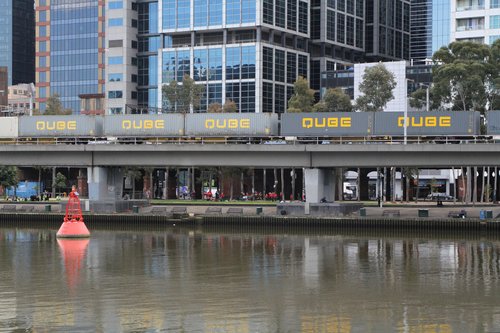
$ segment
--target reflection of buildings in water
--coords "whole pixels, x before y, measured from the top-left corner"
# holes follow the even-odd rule
[[[301,331],[299,332],[306,333],[327,332],[338,333],[352,333],[351,320],[348,318],[339,317],[334,314],[330,315],[316,315],[304,315],[300,317],[301,323]]]

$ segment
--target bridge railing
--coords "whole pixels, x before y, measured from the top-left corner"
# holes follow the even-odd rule
[[[219,144],[223,145],[234,144],[267,145],[303,145],[307,144],[324,145],[401,145],[405,143],[402,137],[294,137],[222,137],[111,137],[107,138],[97,137],[42,137],[40,138],[26,138],[0,139],[0,145],[25,145],[29,144],[36,145],[91,145],[148,144],[152,145],[169,144],[177,145],[182,144]],[[468,137],[407,137],[407,145],[432,144],[491,144],[500,143],[500,141],[490,137],[479,137],[472,136]]]

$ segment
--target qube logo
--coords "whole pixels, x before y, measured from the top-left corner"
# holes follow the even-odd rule
[[[76,130],[77,126],[77,122],[75,121],[37,121],[36,124],[36,130],[40,131],[53,130]]]
[[[407,118],[407,127],[451,127],[451,116],[412,116]],[[404,127],[404,116],[402,117],[398,117],[398,127]]]
[[[122,128],[126,130],[137,129],[163,129],[165,128],[165,124],[164,120],[123,120],[122,123]]]
[[[352,121],[351,117],[330,117],[316,118],[308,117],[302,119],[302,127],[305,128],[340,128],[338,127],[345,128],[350,128],[352,125]]]
[[[229,118],[227,119],[206,119],[205,122],[205,128],[208,129],[249,129],[250,127],[250,119],[246,118],[239,119],[233,118]]]

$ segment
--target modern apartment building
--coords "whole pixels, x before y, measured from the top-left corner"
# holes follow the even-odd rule
[[[46,108],[46,103],[48,98],[57,94],[60,98],[64,108],[70,109],[77,115],[80,111],[80,94],[104,94],[105,53],[104,34],[105,29],[104,12],[104,1],[92,0],[36,0],[36,99],[37,107],[43,112]]]
[[[34,82],[35,64],[35,33],[34,0],[2,0],[0,3],[0,66],[4,66],[8,68],[8,84],[29,83]]]
[[[466,40],[481,43],[490,44],[500,37],[500,1],[496,0],[457,0],[451,2],[451,40]]]

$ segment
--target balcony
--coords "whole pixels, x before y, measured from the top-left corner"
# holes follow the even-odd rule
[[[456,31],[458,32],[467,31],[482,30],[484,29],[484,25],[482,24],[480,25],[462,26],[457,26]]]
[[[484,4],[479,5],[479,4],[477,5],[459,6],[457,6],[456,10],[457,12],[468,11],[477,10],[481,10],[485,9],[485,8]]]

